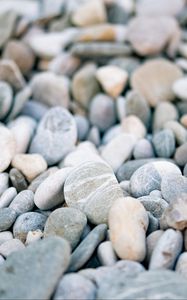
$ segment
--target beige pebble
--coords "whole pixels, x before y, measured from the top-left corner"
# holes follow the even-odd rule
[[[2,59],[0,62],[0,80],[5,81],[7,81],[15,90],[19,90],[25,87],[25,81],[18,67],[14,61],[6,59]]]
[[[138,139],[141,139],[145,137],[146,133],[146,128],[142,121],[137,117],[133,115],[123,118],[121,126],[122,128],[122,132],[129,134],[135,135]]]

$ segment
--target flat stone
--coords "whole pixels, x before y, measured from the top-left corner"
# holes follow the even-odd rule
[[[11,254],[15,252],[23,250],[25,247],[23,243],[18,239],[11,239],[5,242],[1,245],[0,246],[0,254],[4,257],[6,258]]]
[[[158,197],[148,196],[144,196],[139,198],[138,199],[147,211],[148,211],[155,217],[159,219],[162,215],[165,210],[168,206],[168,203],[163,199]]]
[[[0,231],[4,231],[8,229],[12,226],[16,219],[16,212],[11,208],[1,208],[0,211]]]
[[[24,213],[31,211],[34,207],[34,195],[32,191],[29,190],[25,190],[21,192],[14,198],[9,207],[15,210],[18,216]]]
[[[1,50],[4,45],[12,35],[14,30],[15,24],[16,26],[17,14],[16,15],[15,11],[1,11],[0,18],[0,29],[1,27],[0,34],[0,49],[1,47]]]
[[[179,116],[178,117],[178,112],[175,106],[171,103],[166,102],[162,102],[157,105],[153,114],[153,131],[155,132],[159,131],[164,128],[164,125],[168,122],[177,120]]]
[[[44,230],[44,237],[52,236],[56,235],[61,237],[67,240],[70,244],[73,250],[76,247],[80,240],[80,238],[87,223],[87,219],[85,215],[80,211],[77,209],[64,207],[66,208],[60,208],[53,211],[50,215],[46,222]]]
[[[57,237],[53,237],[34,244],[26,249],[13,254],[9,257],[0,270],[1,281],[0,285],[1,295],[2,293],[1,299],[46,299],[50,299],[60,278],[66,270],[69,263],[70,253],[70,249],[68,243],[62,239]],[[28,267],[29,269],[29,273],[32,274],[32,279],[28,274]],[[38,286],[38,281],[41,284]]]
[[[109,215],[109,220],[110,238],[115,251],[120,258],[129,260],[138,261],[143,261],[145,257],[146,253],[146,240],[145,236],[148,225],[148,216],[142,204],[136,199],[129,197],[119,198],[115,201],[110,210]],[[132,218],[136,214],[136,219]],[[133,236],[131,235],[133,231]]]
[[[0,107],[1,109],[0,114],[0,118],[1,120],[5,118],[10,110],[13,100],[13,91],[11,87],[8,83],[4,81],[0,81]]]
[[[141,0],[137,5],[137,11],[138,15],[153,16],[167,16],[165,15],[172,16],[177,16],[181,11],[184,7],[184,3],[186,3],[182,0],[158,0],[156,2],[153,0]]]
[[[132,87],[145,97],[150,106],[155,107],[159,102],[164,101],[170,101],[174,100],[174,94],[172,90],[173,83],[178,79],[182,77],[182,72],[176,65],[165,59],[152,59],[145,63],[135,70],[131,78],[131,83]],[[159,22],[157,19],[156,21],[158,24]],[[144,34],[145,36],[145,31]]]
[[[13,187],[8,188],[1,196],[0,199],[0,208],[4,208],[9,206],[13,199],[16,197],[17,193],[16,189]]]
[[[154,148],[155,151],[157,156],[160,157],[168,158],[172,157],[175,151],[175,137],[172,130],[170,129],[165,129],[157,133],[153,136],[153,140],[152,140]]]
[[[175,159],[176,163],[180,166],[184,166],[187,162],[187,142],[185,143],[179,147],[177,149],[175,153]]]
[[[28,185],[26,180],[22,173],[18,170],[14,168],[12,168],[9,173],[9,176],[12,184],[16,189],[19,193],[20,192],[27,189]]]
[[[0,164],[0,172],[2,172],[8,168],[15,153],[16,143],[13,135],[11,131],[8,129],[2,124],[0,124],[0,147],[1,151]]]

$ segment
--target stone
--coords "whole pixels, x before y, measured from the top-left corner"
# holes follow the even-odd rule
[[[12,298],[17,299],[49,299],[53,293],[59,280],[68,267],[70,255],[70,249],[68,243],[62,239],[57,237],[49,238],[34,244],[27,248],[11,255],[3,265],[0,271],[1,280],[0,289],[3,294],[2,298],[7,300]],[[32,280],[28,274],[28,267],[29,269],[29,273],[32,274]],[[14,269],[14,272],[10,271]]]
[[[97,126],[92,126],[89,131],[87,138],[88,141],[92,143],[97,147],[101,144],[100,132]]]
[[[16,15],[15,11],[11,10],[12,11],[1,11],[0,18],[0,29],[1,27],[0,34],[0,47],[2,50],[2,48],[12,35],[15,27],[17,18],[17,13]]]
[[[101,132],[103,132],[110,128],[111,126],[115,124],[116,120],[116,116],[115,105],[113,99],[106,95],[102,94],[98,94],[91,100],[89,108],[89,119],[92,125],[94,125],[98,127]]]
[[[48,111],[41,120],[38,126],[36,134],[31,143],[29,153],[37,153],[42,155],[47,162],[48,165],[53,165],[61,160],[66,154],[72,150],[77,140],[77,130],[75,121],[73,117],[66,109],[59,107],[55,107],[48,110]]]
[[[24,105],[21,111],[21,114],[32,118],[33,119],[37,121],[40,121],[41,119],[47,111],[48,107],[45,105],[36,101],[32,100],[33,101],[27,101]]]
[[[55,173],[55,172],[59,170],[58,167],[51,167],[49,168],[44,172],[35,178],[28,187],[29,190],[33,191],[33,193],[35,193],[40,184],[50,175]]]
[[[0,115],[0,119],[2,120],[6,117],[10,110],[13,100],[13,91],[11,87],[8,83],[4,81],[0,81],[0,110],[1,108]]]
[[[0,208],[4,208],[9,206],[13,199],[16,197],[17,193],[16,189],[13,187],[8,188],[1,196],[0,199]]]
[[[47,164],[44,158],[39,154],[16,154],[13,158],[11,163],[13,167],[18,169],[26,178],[29,182],[30,182],[39,175],[47,169]]]
[[[9,185],[9,178],[8,173],[0,173],[0,196],[8,189]]]
[[[69,105],[69,80],[64,76],[59,76],[51,72],[43,72],[34,76],[31,81],[30,85],[32,90],[33,96],[34,99],[39,102],[46,105],[51,107],[54,106],[61,106],[67,108]]]
[[[155,107],[159,102],[164,101],[170,101],[174,100],[174,94],[172,90],[173,83],[178,79],[182,77],[182,72],[176,65],[165,59],[152,59],[142,65],[136,69],[132,75],[131,80],[131,86],[141,94],[143,95],[150,106]],[[158,18],[155,22],[159,23]],[[146,37],[145,31],[144,34]]]
[[[27,189],[28,185],[26,180],[22,173],[17,169],[16,168],[12,168],[9,173],[9,175],[11,182],[13,186],[14,187],[15,187],[18,192],[20,192]]]
[[[70,207],[78,208],[85,213],[89,221],[94,224],[98,224],[107,223],[108,219],[108,213],[111,206],[115,200],[123,195],[122,191],[110,167],[106,163],[102,162],[96,162],[87,162],[77,166],[70,173],[65,182],[64,189],[64,195],[66,204]]]
[[[144,260],[146,253],[146,239],[145,235],[148,227],[148,216],[142,204],[138,200],[131,197],[126,197],[124,198],[119,198],[115,201],[110,210],[109,215],[109,220],[110,238],[114,249],[118,256],[122,259],[132,260],[140,262]],[[132,217],[136,214],[136,219]]]
[[[184,7],[184,1],[182,0],[158,0],[156,2],[153,0],[141,0],[137,5],[137,11],[138,15],[151,16],[177,16],[181,11]]]
[[[175,137],[172,130],[170,129],[165,129],[157,133],[153,136],[153,140],[152,140],[155,152],[158,157],[161,157],[168,158],[172,157],[175,151]]]
[[[186,128],[183,127],[179,122],[175,121],[168,121],[166,124],[165,122],[164,129],[170,129],[172,130],[175,137],[176,141],[179,146],[183,144],[187,141],[187,135]]]
[[[39,229],[38,229],[34,231],[29,231],[27,234],[25,245],[29,245],[34,242],[41,240],[41,239],[43,236],[43,232]]]
[[[128,159],[132,156],[133,149],[137,141],[135,136],[131,134],[121,133],[110,141],[106,146],[104,146],[101,152],[101,156],[113,169],[115,173],[121,165]]]
[[[146,262],[149,263],[153,252],[159,240],[164,233],[164,231],[162,230],[157,230],[153,232],[148,235],[146,241],[147,248],[146,255]]]
[[[160,102],[155,108],[155,110],[153,114],[153,131],[155,132],[159,131],[164,128],[164,126],[167,122],[172,121],[174,121],[178,119],[178,112],[176,108],[172,103],[166,102]]]
[[[133,115],[129,116],[128,116],[124,118],[123,119],[121,125],[122,129],[122,133],[123,132],[127,134],[131,134],[135,136],[138,139],[144,138],[146,134],[146,130],[145,126],[141,120],[137,117]]]
[[[28,232],[31,231],[39,229],[43,230],[46,222],[47,217],[42,214],[35,212],[28,212],[19,216],[14,224],[13,229],[13,233],[14,237],[19,239],[23,242],[25,242],[27,235]],[[15,212],[14,212],[15,214],[17,213]]]
[[[71,88],[74,99],[85,108],[88,108],[90,100],[100,91],[99,85],[95,77],[97,69],[95,64],[91,63],[89,63],[84,65],[73,75],[72,81]]]
[[[149,269],[173,269],[175,263],[178,257],[182,250],[183,240],[182,234],[180,231],[176,231],[172,229],[167,229],[162,235],[159,239],[152,253],[152,254],[149,265]]]
[[[25,247],[23,243],[18,239],[11,239],[5,242],[1,245],[0,246],[0,254],[4,257],[6,258],[11,254],[15,252],[23,250]]]
[[[76,72],[79,67],[81,63],[80,59],[77,57],[68,52],[63,52],[53,59],[50,62],[48,67],[49,71],[50,71],[58,75],[64,75],[70,77]]]
[[[187,79],[186,77],[182,77],[184,78],[179,79],[175,82],[174,82],[173,86],[173,90],[176,97],[180,99],[180,100],[187,101],[187,88],[186,90]]]
[[[61,237],[67,240],[70,244],[72,249],[76,247],[80,240],[80,238],[87,223],[87,219],[85,215],[80,211],[78,209],[66,207],[64,208],[60,208],[53,211],[50,215],[46,222],[44,230],[44,237],[52,236],[56,235]]]
[[[137,16],[132,19],[129,23],[127,29],[127,39],[131,44],[136,53],[142,56],[150,55],[154,55],[158,54],[166,48],[167,52],[169,56],[174,56],[178,47],[180,40],[181,35],[180,28],[175,18],[168,16]]]
[[[149,126],[151,114],[150,108],[147,102],[143,96],[135,90],[131,90],[133,91],[128,92],[126,97],[125,104],[125,111],[127,116],[132,115],[136,115],[145,125],[147,127]]]
[[[117,257],[112,246],[112,245],[111,241],[105,241],[100,244],[97,250],[97,255],[99,259],[99,260],[103,266],[109,266],[114,265],[117,261]]]
[[[41,183],[36,190],[34,197],[34,202],[37,207],[43,210],[47,210],[53,208],[58,205],[63,203],[64,201],[64,192],[63,190],[65,181],[68,176],[72,170],[71,168],[63,168],[51,174],[46,178]]]
[[[32,191],[28,190],[23,190],[25,191],[20,192],[13,200],[9,206],[11,208],[15,210],[18,216],[24,213],[31,211],[34,207],[34,195]]]
[[[99,244],[105,239],[107,228],[106,224],[100,224],[95,227],[86,237],[79,245],[74,251],[71,256],[71,259],[69,267],[68,272],[74,272],[82,268],[90,258]]]
[[[89,130],[89,122],[87,118],[83,116],[77,114],[77,115],[74,116],[76,123],[78,135],[78,140],[81,141],[85,140]]]
[[[30,72],[33,67],[35,60],[35,59],[34,55],[32,51],[24,42],[16,40],[10,40],[6,45],[3,52],[3,55],[2,55],[4,59],[9,59],[15,62],[19,68],[23,75],[24,73],[25,75]]]
[[[76,300],[82,299],[80,300],[85,300],[89,299],[90,300],[94,300],[96,295],[96,288],[94,284],[88,279],[78,274],[73,273],[75,274],[68,274],[63,277],[60,281],[55,292],[53,300],[69,300],[73,299]]]
[[[180,166],[185,166],[185,165],[187,162],[187,153],[186,155],[187,147],[187,142],[185,143],[176,149],[175,155],[175,159],[176,163]]]
[[[177,166],[170,162],[166,161],[158,161],[156,162],[148,163],[141,167],[136,171],[135,171],[130,179],[131,194],[135,197],[139,197],[148,195],[150,192],[156,189],[160,190],[161,188],[161,184],[162,178],[168,174],[182,175],[180,170]]]
[[[40,15],[40,17],[45,19],[46,18],[50,18],[57,17],[62,13],[64,4],[64,0],[54,0],[52,4],[50,0],[47,0],[43,3],[42,3]]]
[[[114,98],[118,97],[126,87],[128,77],[128,73],[124,70],[119,67],[110,65],[107,66],[99,67],[96,73],[96,77],[105,92],[110,96]]]
[[[161,184],[161,192],[164,199],[169,203],[177,201],[178,197],[179,199],[182,194],[187,194],[187,178],[181,175],[177,175],[169,174],[168,175],[163,177]]]
[[[180,121],[181,125],[185,127],[186,129],[187,127],[187,114],[183,115],[180,119]]]
[[[102,140],[102,144],[106,145],[107,144],[114,138],[121,133],[122,133],[122,130],[121,125],[117,124],[118,125],[115,125],[108,129],[104,134]]]
[[[160,228],[160,224],[159,219],[154,216],[150,211],[147,211],[149,219],[149,223],[147,231],[147,235],[148,235],[157,230]]]
[[[16,219],[16,212],[11,208],[1,208],[0,211],[0,232],[2,231],[6,231],[8,229],[12,226]]]
[[[153,158],[155,156],[152,144],[146,139],[144,138],[145,139],[140,139],[135,146],[133,152],[133,157],[136,159],[144,159]]]
[[[165,210],[168,206],[168,204],[164,199],[156,197],[148,196],[144,196],[139,198],[138,199],[147,211],[148,211],[155,217],[159,219],[162,215]]]
[[[8,168],[15,153],[15,151],[16,143],[13,135],[11,131],[2,124],[0,124],[0,147],[1,151],[0,164],[0,172],[2,172]]]
[[[175,271],[181,275],[182,277],[186,278],[187,274],[186,270],[187,262],[187,252],[183,252],[178,258],[177,263],[175,269]]]
[[[73,13],[71,17],[71,20],[73,24],[77,26],[84,27],[91,25],[103,23],[106,23],[107,19],[106,9],[105,8],[104,3],[100,0],[90,0],[88,3],[88,1],[79,5],[78,7]]]
[[[13,239],[13,235],[11,231],[2,231],[4,232],[0,232],[0,245],[1,245],[6,242]]]

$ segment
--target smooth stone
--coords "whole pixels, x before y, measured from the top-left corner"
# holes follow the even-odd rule
[[[122,129],[122,133],[123,132],[127,134],[131,134],[134,135],[137,139],[141,139],[145,137],[146,133],[146,128],[142,121],[137,117],[133,115],[129,116],[128,116],[124,118],[123,119],[121,125]]]
[[[70,244],[72,249],[76,247],[80,240],[80,238],[87,223],[87,219],[85,215],[80,211],[78,209],[65,207],[66,208],[60,208],[53,211],[50,215],[46,222],[44,230],[44,237],[52,236],[56,235],[61,237],[67,240]]]
[[[13,209],[9,208],[1,208],[0,211],[0,231],[5,231],[11,227],[12,226],[16,219],[16,213]]]
[[[136,7],[138,15],[153,16],[163,16],[161,15],[167,16],[165,15],[172,16],[176,16],[181,12],[184,7],[184,0],[157,0],[156,2],[153,0],[140,0],[142,1],[138,2]]]
[[[72,79],[72,83],[71,87],[73,96],[76,101],[83,106],[83,107],[88,108],[90,100],[100,91],[99,85],[95,77],[97,69],[96,65],[92,63],[88,63],[88,64],[83,65],[74,75]]]
[[[23,242],[25,242],[27,235],[28,232],[31,231],[36,230],[38,229],[43,230],[46,222],[47,217],[42,214],[35,212],[28,212],[19,216],[14,224],[13,229],[13,233],[14,237],[19,239]]]
[[[65,168],[58,170],[52,174],[51,174],[42,182],[41,183],[36,190],[34,198],[34,202],[37,207],[43,210],[47,210],[53,208],[58,205],[63,203],[64,201],[64,192],[63,190],[65,181],[68,176],[72,170],[71,168]]]
[[[122,259],[132,260],[140,262],[144,260],[146,253],[146,239],[145,235],[148,227],[148,216],[146,211],[141,203],[136,199],[129,197],[119,198],[115,201],[110,210],[109,215],[109,220],[110,238],[114,249],[118,256]],[[136,219],[132,218],[136,214]]]
[[[55,172],[59,170],[58,167],[51,167],[49,168],[44,172],[38,176],[32,181],[28,187],[29,190],[33,191],[33,193],[35,193],[40,184],[50,175],[55,173]]]
[[[110,141],[107,145],[104,146],[101,152],[101,157],[111,166],[114,171],[115,173],[121,165],[128,159],[132,156],[133,149],[137,141],[136,137],[135,136],[131,134],[122,133]]]
[[[8,173],[0,173],[0,196],[8,189],[9,185],[9,178]]]
[[[9,206],[11,208],[15,210],[18,216],[24,213],[31,211],[34,207],[34,195],[32,191],[28,190],[23,190],[25,191],[20,192],[13,200]]]
[[[187,178],[181,175],[176,175],[168,174],[168,175],[163,177],[161,184],[161,192],[164,199],[169,203],[175,202],[182,194],[187,195]]]
[[[103,89],[108,95],[114,98],[118,97],[122,92],[125,88],[127,83],[128,78],[128,74],[127,71],[124,70],[119,67],[110,65],[106,66],[105,66],[98,68],[98,70],[96,72],[96,77]]]
[[[172,130],[170,129],[165,129],[163,130],[154,134],[152,142],[153,142],[154,149],[157,156],[160,157],[168,158],[172,157],[175,151],[175,137]]]
[[[124,56],[116,57],[112,58],[109,62],[109,64],[114,65],[116,65],[127,71],[129,75],[130,74],[131,75],[134,70],[138,67],[140,63],[139,59],[134,57],[129,54],[130,55],[126,57]],[[115,44],[113,45],[120,46],[124,46],[121,44]]]
[[[157,230],[153,232],[148,235],[146,241],[147,249],[146,258],[146,262],[149,263],[153,252],[159,240],[164,233],[164,231],[162,230]]]
[[[141,94],[143,95],[150,106],[155,107],[159,102],[164,101],[170,101],[174,100],[174,94],[172,90],[172,86],[174,82],[178,79],[182,77],[182,72],[176,65],[165,59],[152,59],[142,65],[135,70],[131,78],[131,86]]]
[[[5,125],[0,124],[0,147],[1,151],[0,164],[0,172],[2,172],[8,168],[15,153],[16,144],[15,139],[11,131],[4,126]]]
[[[9,112],[13,101],[13,91],[11,87],[8,83],[4,81],[0,81],[0,107],[1,109],[0,114],[0,118],[1,120],[5,118]]]
[[[6,258],[11,254],[15,252],[23,250],[25,247],[23,243],[18,239],[12,239],[10,240],[5,242],[1,245],[0,246],[0,253],[2,256]]]
[[[16,153],[26,153],[27,151],[32,138],[37,125],[36,121],[33,118],[25,116],[21,116],[8,123],[8,127],[13,134],[16,142]]]
[[[105,241],[100,244],[97,250],[97,257],[98,255],[99,260],[103,266],[110,266],[114,265],[117,261],[117,257],[112,246],[112,245],[111,241]]]
[[[5,262],[5,258],[4,260],[3,256],[0,255],[0,265],[1,265]]]
[[[168,174],[172,174],[181,175],[181,171],[180,170],[177,166],[170,162],[166,161],[159,161],[155,162],[149,163],[141,167],[136,171],[135,171],[130,179],[131,192],[134,197],[139,197],[148,195],[150,192],[156,189],[160,190],[161,188],[161,184],[162,178]]]
[[[1,245],[6,242],[13,239],[13,235],[11,231],[2,231],[4,232],[0,232],[0,245]]]
[[[149,269],[173,269],[175,263],[178,257],[182,250],[183,240],[182,234],[180,231],[176,231],[172,229],[167,229],[159,239],[152,253],[152,254],[149,265]]]
[[[13,187],[8,188],[1,196],[0,199],[0,208],[4,208],[9,206],[9,205],[15,197],[16,197],[17,193],[16,189]]]
[[[124,180],[126,181],[121,181],[119,184],[123,191],[124,192],[128,192],[126,193],[130,194],[130,181],[128,180]]]
[[[169,122],[165,123],[164,128],[166,129],[170,129],[172,130],[175,137],[176,141],[179,146],[183,144],[187,141],[187,133],[186,128],[184,128],[181,124],[176,121],[167,121]]]
[[[187,142],[185,143],[176,149],[175,155],[175,159],[176,163],[180,166],[185,166],[185,165],[187,162]]]
[[[37,17],[38,17],[39,10],[38,3],[35,3],[35,1],[29,1],[24,3],[24,5],[23,6],[22,0],[2,0],[1,3],[1,12],[5,14],[6,21],[12,23],[10,22],[11,18],[7,16],[9,16],[10,13],[10,16],[17,13],[20,18],[21,18],[24,16],[29,19],[29,21],[33,20]],[[14,31],[16,26],[17,28],[17,24],[14,24],[12,28]]]
[[[39,229],[38,229],[34,231],[29,231],[27,234],[25,245],[29,245],[33,243],[34,242],[36,242],[42,239],[40,238],[43,238],[43,232]]]
[[[96,295],[96,286],[88,279],[79,274],[68,274],[63,277],[60,281],[58,285],[54,295],[53,300],[72,300],[70,299],[79,300],[94,300]]]
[[[79,245],[72,254],[70,263],[68,271],[70,272],[74,272],[82,268],[90,258],[93,254],[98,245],[104,240],[106,235],[107,227],[105,224],[100,224],[95,227],[86,237]]]
[[[52,4],[50,0],[46,0],[43,4],[42,2],[40,13],[40,18],[43,19],[53,18],[57,17],[61,14],[63,10],[64,0],[54,0]]]
[[[162,195],[161,191],[159,190],[153,190],[152,192],[151,190],[150,196],[152,197],[163,198]],[[164,198],[164,200],[165,200],[165,199]]]
[[[52,165],[60,161],[66,154],[72,150],[77,140],[77,132],[76,123],[73,117],[66,109],[60,107],[56,107],[50,109],[44,116],[41,120],[38,126],[36,134],[31,143],[29,153],[37,153],[42,155],[49,165]]]
[[[187,276],[187,252],[183,252],[182,255],[181,253],[177,261],[177,263],[175,269],[175,271],[181,275],[182,277],[186,278]]]
[[[34,100],[51,107],[52,106],[61,106],[67,108],[69,105],[69,82],[67,78],[63,76],[58,76],[51,72],[42,72],[42,73],[35,75],[32,79],[30,84],[32,91]],[[48,92],[43,92],[46,91]]]
[[[175,96],[181,100],[186,101],[187,101],[187,91],[186,87],[187,83],[187,78],[185,77],[182,78],[177,80],[173,85],[173,89]]]
[[[13,167],[18,169],[24,175],[26,179],[30,182],[39,175],[47,169],[47,164],[44,158],[39,154],[16,154],[13,158],[11,163]]]
[[[78,134],[78,140],[81,141],[85,140],[89,130],[89,122],[87,118],[83,116],[77,114],[77,115],[74,116],[77,128]]]
[[[104,134],[102,140],[102,144],[106,145],[107,144],[114,138],[121,133],[122,133],[122,129],[120,124],[116,124],[118,125],[115,125],[109,128]]]
[[[2,59],[0,63],[0,80],[8,82],[12,87],[14,89],[17,91],[18,91],[23,88],[24,88],[25,84],[25,81],[18,67],[15,62],[11,61],[13,60]]]
[[[147,211],[148,211],[155,217],[159,219],[162,215],[165,210],[168,206],[168,204],[164,199],[156,197],[148,196],[144,196],[139,198],[138,199]]]
[[[50,71],[58,75],[64,75],[70,77],[72,77],[79,67],[81,63],[80,59],[77,57],[68,52],[63,52],[53,59],[50,62],[48,67],[49,71]]]
[[[87,140],[92,143],[97,147],[99,146],[101,142],[100,133],[100,132],[97,126],[92,126],[89,131],[89,132],[87,136]]]
[[[21,109],[21,114],[32,118],[33,119],[37,121],[40,121],[44,115],[47,111],[48,107],[45,105],[39,102],[33,100],[31,101],[27,101],[23,107],[22,111]]]
[[[10,256],[0,269],[0,275],[1,279],[0,286],[1,294],[3,290],[1,298],[6,300],[11,299],[50,299],[54,291],[59,280],[68,267],[70,255],[70,249],[68,243],[62,239],[57,237],[49,238],[34,244],[23,250],[15,253]],[[32,274],[32,279],[28,274],[28,267],[29,269],[29,273]]]
[[[153,232],[159,229],[160,227],[160,223],[158,218],[154,217],[154,216],[151,212],[147,211],[149,219],[149,223],[148,227],[147,232],[146,234],[148,235]]]
[[[113,99],[106,95],[102,94],[98,94],[91,100],[89,108],[89,119],[91,124],[98,127],[101,132],[103,132],[110,128],[111,126],[115,124],[116,120],[116,116],[115,105]]]
[[[185,127],[186,129],[187,127],[187,114],[184,114],[180,119],[180,121],[181,125]]]
[[[89,221],[94,224],[98,224],[107,223],[108,219],[108,213],[111,206],[115,200],[123,195],[122,191],[111,169],[108,165],[103,162],[88,162],[80,165],[73,169],[70,173],[65,182],[64,189],[64,195],[66,204],[70,207],[74,207],[79,209],[85,213]]]
[[[9,173],[9,175],[11,182],[14,188],[15,187],[18,193],[19,192],[20,192],[27,189],[28,185],[26,180],[24,176],[18,169],[14,168],[12,168]]]
[[[164,125],[168,122],[177,120],[179,116],[178,117],[178,112],[176,108],[173,103],[161,102],[163,103],[159,103],[155,108],[155,110],[153,114],[153,131],[155,132],[159,131],[164,128]]]
[[[187,176],[187,164],[185,164],[183,171],[183,174],[186,178]]]
[[[152,144],[146,139],[144,138],[145,139],[140,139],[135,146],[133,152],[133,157],[136,159],[143,159],[154,158],[155,156]]]
[[[7,11],[1,11],[0,18],[0,29],[1,27],[0,34],[0,46],[1,50],[2,48],[8,40],[9,40],[13,33],[16,23],[17,17],[18,17],[14,10],[9,11],[11,10]]]

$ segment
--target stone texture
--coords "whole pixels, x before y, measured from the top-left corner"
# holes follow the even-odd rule
[[[12,184],[16,189],[19,192],[23,191],[21,190],[26,190],[28,186],[27,182],[25,178],[22,173],[18,170],[14,168],[12,168],[9,173],[10,179]]]
[[[17,13],[16,15],[15,11],[7,11],[3,12],[3,10],[0,15],[0,29],[1,27],[0,34],[0,49],[1,47],[1,50],[4,45],[12,35],[14,30],[14,27],[16,23],[17,17]]]
[[[175,159],[176,163],[180,166],[184,166],[187,162],[187,142],[185,143],[179,147],[177,149],[175,153]]]
[[[4,81],[0,81],[0,110],[1,108],[0,115],[0,119],[2,120],[6,117],[10,110],[13,100],[13,91],[11,87],[8,83]]]
[[[142,203],[142,204],[146,210],[147,211],[148,211],[155,217],[159,219],[162,215],[166,208],[168,207],[168,203],[163,199],[158,197],[152,196],[148,195],[150,196],[144,196],[137,199]]]
[[[138,139],[144,138],[146,134],[146,130],[145,126],[141,120],[137,117],[132,115],[124,118],[123,119],[121,124],[122,130],[122,132],[133,135]]]
[[[32,191],[29,190],[25,190],[21,192],[14,198],[9,207],[15,210],[18,216],[24,213],[31,211],[34,207],[34,195]]]
[[[140,160],[138,159],[143,159],[154,158],[155,155],[154,152],[152,144],[146,139],[140,139],[135,146],[133,152],[133,156],[134,158]]]
[[[175,151],[175,137],[172,130],[170,129],[166,129],[156,133],[153,137],[153,144],[156,155],[159,157],[169,158],[172,157]]]
[[[2,59],[0,63],[0,80],[5,81],[7,81],[15,90],[19,90],[25,87],[25,81],[18,67],[15,62],[11,61],[13,60]]]
[[[138,15],[153,16],[167,16],[165,15],[172,16],[177,16],[184,7],[184,5],[185,1],[181,0],[156,0],[158,1],[150,0],[141,0],[137,5],[137,11]]]
[[[187,194],[187,178],[181,175],[176,175],[168,174],[168,175],[163,177],[161,184],[161,192],[164,199],[169,203],[174,202],[182,195]]]

